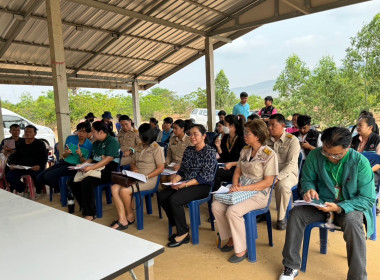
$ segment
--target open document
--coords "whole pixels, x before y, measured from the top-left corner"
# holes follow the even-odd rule
[[[88,166],[92,166],[95,164],[91,163],[84,163],[84,164],[76,166],[69,166],[68,169],[77,170],[83,169]]]
[[[121,171],[123,172],[112,172],[112,173],[125,176],[131,178],[132,178],[145,183],[147,182],[146,175],[139,173],[131,171],[125,170]]]
[[[168,176],[174,174],[175,174],[178,172],[171,169],[165,168],[163,172],[162,171],[161,175],[165,175]]]
[[[172,185],[177,186],[175,185],[180,185],[184,183],[186,183],[186,181],[180,181],[178,182],[173,184],[170,182],[162,183],[162,185],[171,186]]]
[[[222,194],[229,193],[230,189],[232,186],[232,184],[229,184],[225,186],[222,185],[217,191],[211,192],[213,194]]]
[[[298,200],[294,201],[293,205],[296,206],[301,206],[306,205],[318,207],[326,207],[326,205],[321,203],[317,201],[313,201],[313,200],[309,202],[307,202],[304,200]]]
[[[30,166],[17,165],[13,165],[13,167],[14,169],[27,170],[31,168]],[[11,166],[9,164],[6,165]]]

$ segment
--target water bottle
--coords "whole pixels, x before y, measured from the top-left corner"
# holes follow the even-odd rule
[[[71,214],[73,214],[75,210],[75,203],[73,194],[70,188],[68,186],[68,192],[67,197],[68,201],[67,205],[68,203],[68,212]]]

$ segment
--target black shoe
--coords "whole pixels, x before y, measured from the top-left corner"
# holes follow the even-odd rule
[[[229,251],[233,250],[233,246],[230,246],[226,245],[224,246],[220,249],[222,253],[223,252],[231,252]]]
[[[256,216],[256,223],[260,223],[266,221],[266,214],[263,214]]]
[[[178,235],[175,233],[174,233],[168,238],[168,241],[172,241],[176,239],[174,238]]]
[[[175,239],[169,242],[167,245],[170,249],[171,248],[182,246],[180,245],[189,243],[190,239],[189,233],[182,241],[177,242]]]
[[[277,229],[280,230],[285,230],[287,226],[287,221],[285,217],[283,220],[277,221]]]
[[[243,256],[239,257],[238,258],[235,254],[231,257],[230,257],[228,261],[231,263],[238,263],[242,261],[246,258],[248,257],[248,253],[246,252]]]

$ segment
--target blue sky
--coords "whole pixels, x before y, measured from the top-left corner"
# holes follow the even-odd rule
[[[286,58],[293,54],[297,54],[310,68],[314,67],[323,56],[331,56],[339,66],[345,54],[345,50],[350,44],[350,38],[356,35],[363,25],[369,23],[380,10],[380,0],[375,0],[328,11],[269,24],[261,27],[215,51],[215,74],[223,69],[229,79],[231,88],[249,85],[268,80],[276,79],[284,67]],[[199,87],[206,88],[204,57],[200,59],[161,82],[157,86],[169,89],[183,95],[195,90]],[[48,90],[53,88],[51,87],[8,85],[0,85],[1,99],[17,103],[22,93],[29,92],[35,97]],[[106,90],[95,89],[90,91],[106,92]]]

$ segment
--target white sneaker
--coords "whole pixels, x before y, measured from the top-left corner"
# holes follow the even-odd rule
[[[299,271],[300,270],[292,269],[290,268],[285,266],[284,269],[284,270],[280,276],[279,280],[291,280],[293,279],[298,275]]]

